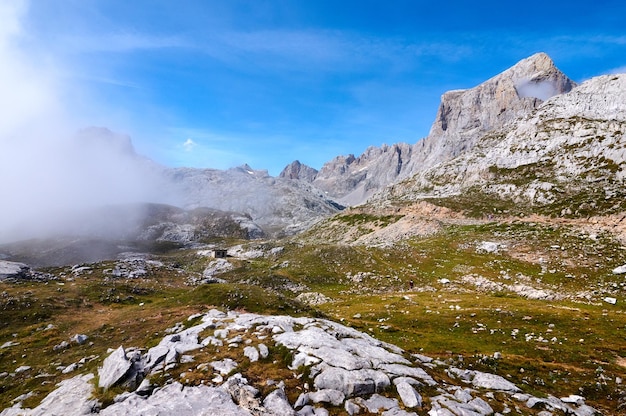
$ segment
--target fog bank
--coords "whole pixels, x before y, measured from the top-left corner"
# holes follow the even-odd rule
[[[160,178],[160,166],[135,154],[129,138],[101,128],[91,128],[78,131],[79,125],[72,115],[77,109],[69,108],[66,89],[70,87],[62,82],[60,63],[29,47],[22,23],[28,4],[23,1],[8,0],[0,3],[0,118],[0,229],[0,242],[50,235],[64,231],[71,233],[77,230],[105,234],[130,225],[126,223],[137,215],[130,215],[126,218],[106,218],[99,207],[152,202],[173,202]],[[82,95],[88,100],[89,94]]]

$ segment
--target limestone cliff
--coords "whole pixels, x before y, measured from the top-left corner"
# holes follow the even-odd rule
[[[451,197],[471,193],[509,201],[515,204],[516,209],[527,208],[534,212],[563,216],[583,216],[621,213],[626,209],[624,189],[626,174],[626,74],[598,76],[585,82],[568,93],[553,97],[542,104],[533,112],[501,128],[482,135],[475,143],[472,150],[418,173],[412,178],[379,195],[380,200],[391,198],[411,199]]]
[[[427,137],[412,145],[402,143],[369,148],[360,156],[340,156],[325,164],[316,176],[313,185],[323,190],[330,196],[350,205],[356,205],[364,202],[376,192],[387,186],[455,157],[473,148],[477,140],[487,132],[497,130],[516,119],[530,113],[548,98],[570,91],[575,83],[559,70],[546,53],[538,53],[519,62],[511,68],[471,89],[450,91],[444,94],[435,120]]]

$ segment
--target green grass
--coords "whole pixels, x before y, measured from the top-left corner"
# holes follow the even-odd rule
[[[590,235],[568,226],[521,222],[446,226],[437,234],[405,241],[389,248],[303,243],[295,239],[260,245],[266,251],[278,245],[284,247],[280,254],[253,259],[230,259],[235,269],[224,274],[225,284],[188,286],[187,277],[199,274],[212,259],[202,258],[189,249],[164,252],[158,257],[168,266],[140,279],[112,279],[104,270],[113,268],[111,261],[95,265],[91,274],[73,278],[66,268],[49,270],[63,278],[46,283],[0,283],[0,344],[13,339],[21,344],[0,350],[0,372],[12,372],[20,365],[28,364],[33,368],[25,374],[0,378],[0,408],[10,406],[12,399],[31,390],[36,394],[23,405],[32,407],[61,380],[76,374],[61,375],[56,366],[68,366],[84,357],[99,356],[79,371],[95,371],[105,357],[107,348],[155,345],[164,335],[164,330],[180,321],[188,325],[187,316],[213,308],[246,310],[259,313],[322,316],[341,321],[412,352],[430,355],[457,366],[491,371],[503,375],[535,395],[585,394],[588,404],[609,411],[624,388],[615,383],[615,378],[624,374],[626,343],[625,278],[610,273],[613,268],[626,263],[626,248],[607,234]],[[505,288],[517,280],[567,296],[563,301],[528,300]],[[318,291],[334,300],[313,310],[293,300],[300,291]],[[52,348],[78,332],[90,336],[87,344],[55,352]],[[502,285],[502,290],[484,291],[463,280],[463,276],[477,276]],[[476,248],[481,241],[494,241],[506,248],[496,253],[479,252]],[[264,378],[260,371],[272,371],[281,376],[280,368],[269,363],[266,370],[253,366],[243,369],[251,377]],[[619,299],[616,305],[607,304],[600,299],[608,294]],[[279,348],[271,352],[273,361],[286,360]],[[590,293],[590,299],[574,297],[578,292]],[[190,384],[204,376],[188,374]],[[502,360],[492,359],[494,351],[502,353]],[[409,290],[409,281],[414,280],[414,290]]]

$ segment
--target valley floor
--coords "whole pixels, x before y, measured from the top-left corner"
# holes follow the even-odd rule
[[[120,346],[148,348],[157,344],[167,329],[195,314],[207,312],[214,308],[272,314],[329,318],[398,346],[411,354],[429,355],[451,367],[498,374],[536,397],[581,395],[587,404],[608,415],[626,413],[626,269],[626,249],[623,239],[623,219],[611,218],[584,221],[541,218],[465,220],[460,217],[443,221],[435,217],[436,228],[386,245],[321,241],[305,235],[292,240],[230,244],[229,258],[215,260],[198,249],[173,250],[156,255],[134,255],[121,260],[46,269],[53,278],[43,281],[7,280],[0,282],[0,408],[6,408],[20,402],[25,407],[35,406],[59,381],[83,372],[95,372],[108,354],[106,350]],[[409,214],[399,211],[396,217],[350,212],[340,221],[354,228],[353,241],[398,222]],[[448,379],[444,370],[439,376]]]

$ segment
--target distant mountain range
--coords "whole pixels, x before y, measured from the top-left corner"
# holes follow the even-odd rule
[[[91,154],[108,154],[107,161],[114,160],[122,179],[126,170],[141,185],[143,201],[168,205],[147,206],[133,215],[144,219],[122,226],[115,238],[187,242],[227,236],[252,238],[291,235],[306,229],[319,220],[334,215],[346,207],[362,204],[369,200],[374,205],[388,200],[411,201],[428,199],[458,210],[463,203],[478,204],[483,209],[516,209],[520,212],[539,212],[551,215],[577,216],[625,211],[624,170],[626,159],[626,75],[608,75],[591,79],[578,86],[558,69],[546,54],[539,53],[521,61],[509,69],[471,89],[451,91],[444,94],[429,135],[415,144],[400,143],[369,148],[360,156],[337,156],[318,171],[295,160],[276,177],[246,165],[226,170],[164,167],[136,154],[129,139],[102,128],[91,128],[80,133],[78,138]],[[110,230],[63,224],[57,226],[57,230],[94,235],[105,235]],[[206,231],[207,226],[220,232]]]

